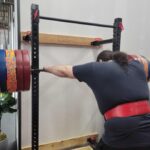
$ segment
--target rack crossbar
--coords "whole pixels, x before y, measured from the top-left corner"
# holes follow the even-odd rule
[[[115,28],[115,26],[102,24],[94,23],[86,22],[71,20],[56,18],[42,16],[39,16],[40,19],[47,20],[55,21],[62,22],[71,23],[75,24],[79,24],[93,26],[103,27],[110,28]]]

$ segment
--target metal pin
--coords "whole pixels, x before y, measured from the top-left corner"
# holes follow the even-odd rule
[[[44,72],[44,68],[40,69],[31,69],[31,72],[35,72],[39,73],[40,72]]]

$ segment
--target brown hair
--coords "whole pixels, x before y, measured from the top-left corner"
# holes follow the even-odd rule
[[[97,62],[101,61],[105,61],[112,60],[112,58],[113,52],[109,50],[105,50],[100,53],[99,54],[97,57],[97,61],[96,59]]]
[[[98,63],[101,59],[101,61],[106,61],[113,60],[117,63],[123,67],[128,65],[128,55],[126,53],[122,52],[119,51],[115,52],[109,50],[105,50],[101,52],[97,57],[97,61]]]
[[[113,57],[112,59],[120,65],[123,66],[127,66],[128,64],[128,55],[126,53],[122,52],[114,52]]]

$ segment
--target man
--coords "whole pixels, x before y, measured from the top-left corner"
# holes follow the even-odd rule
[[[129,61],[128,55],[122,52],[114,52],[110,60],[99,63],[100,62],[93,62],[81,65],[75,66],[52,66],[44,67],[45,72],[51,73],[55,75],[60,77],[75,78],[81,82],[85,82],[92,90],[96,98],[100,111],[104,116],[105,120],[106,120],[104,125],[105,129],[105,132],[101,140],[97,146],[95,150],[150,150],[150,106],[148,102],[149,96],[149,91],[143,64],[135,60]]]
[[[135,60],[141,63],[142,65],[143,63],[145,73],[148,81],[149,81],[150,73],[150,63],[144,56],[132,54],[128,54],[128,61],[132,61]],[[112,60],[113,59],[113,55],[115,52],[109,50],[105,50],[103,51],[97,56],[97,60],[95,61],[100,62],[103,61],[101,62]]]

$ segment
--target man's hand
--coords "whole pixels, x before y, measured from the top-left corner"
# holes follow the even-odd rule
[[[72,68],[74,67],[67,65],[63,65],[65,66],[47,66],[43,67],[44,71],[55,75],[60,77],[73,78],[71,79],[75,78],[73,74],[73,69]]]

